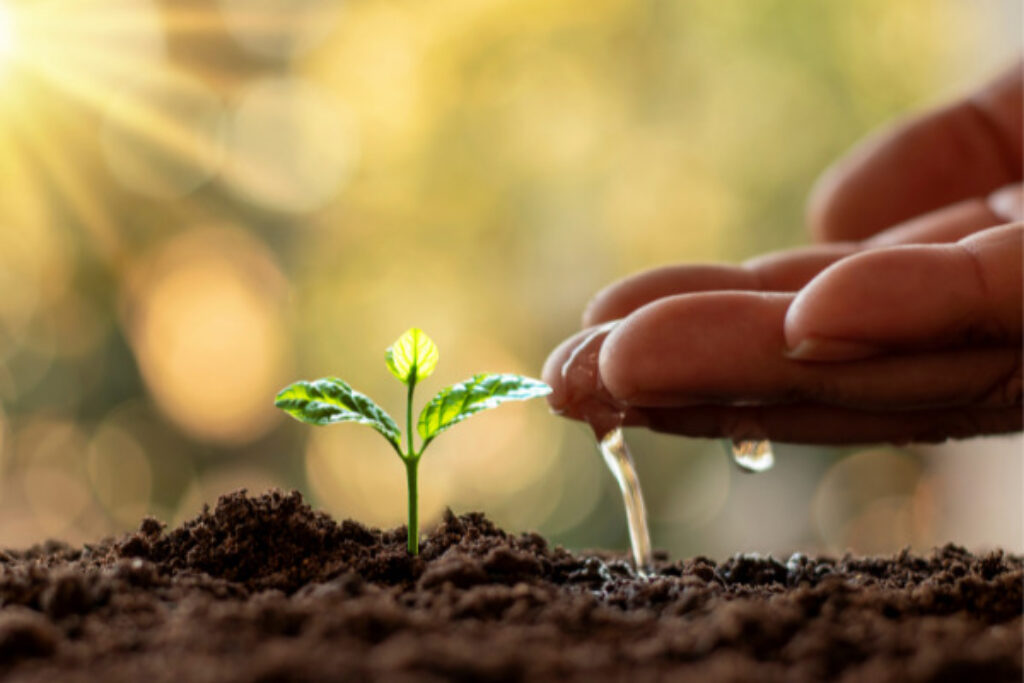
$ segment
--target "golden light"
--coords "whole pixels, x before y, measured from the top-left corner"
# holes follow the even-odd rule
[[[211,179],[218,170],[223,159],[226,113],[218,93],[200,79],[182,74],[168,74],[157,82],[144,84],[136,88],[135,97],[156,107],[160,112],[145,115],[145,120],[127,119],[115,109],[107,112],[100,135],[100,144],[108,169],[122,186],[142,195],[155,198],[173,198],[187,195]]]
[[[136,524],[140,517],[148,512],[153,482],[153,473],[149,460],[139,444],[128,431],[106,422],[98,428],[91,438],[85,457],[85,468],[94,496],[110,516],[126,529]]]
[[[0,64],[5,63],[14,55],[15,43],[14,22],[9,8],[4,4],[0,3]]]
[[[4,76],[4,96],[0,101],[0,168],[5,178],[30,180],[3,205],[7,216],[23,214],[22,206],[44,205],[44,214],[36,219],[43,224],[66,220],[70,229],[83,232],[93,252],[104,262],[115,266],[124,260],[125,239],[110,204],[106,184],[112,179],[131,191],[154,197],[182,196],[213,176],[223,153],[223,112],[218,98],[210,94],[212,74],[196,74],[171,62],[167,47],[170,38],[179,28],[182,12],[171,12],[166,18],[154,0],[40,0],[32,3],[0,4],[0,76]],[[189,34],[201,36],[214,29],[215,7],[199,14],[190,12]],[[109,174],[87,172],[100,153]],[[4,67],[16,62],[17,72]]]
[[[159,248],[150,259],[142,259],[128,281],[124,296],[125,326],[145,384],[161,410],[183,430],[198,438],[221,443],[245,443],[265,434],[281,416],[266,397],[272,395],[287,381],[286,350],[281,307],[284,293],[284,279],[266,248],[241,231],[225,229],[197,229],[180,235]]]
[[[811,500],[811,515],[820,539],[828,550],[839,552],[848,549],[869,553],[894,552],[907,545],[921,547],[928,534],[923,517],[925,510],[915,509],[914,499],[922,478],[922,465],[907,452],[888,447],[878,447],[852,454],[832,465],[822,478]]]
[[[359,156],[359,141],[354,118],[328,93],[309,82],[295,77],[273,77],[254,81],[243,92],[231,119],[226,141],[228,155],[223,173],[227,182],[244,197],[258,206],[285,212],[306,212],[320,207],[329,202],[354,170]]]
[[[334,28],[343,4],[329,0],[219,0],[221,17],[229,34],[245,49],[263,57],[285,59],[306,53],[326,38]]]

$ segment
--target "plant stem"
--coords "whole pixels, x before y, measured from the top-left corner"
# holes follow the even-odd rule
[[[413,446],[413,438],[414,436],[412,427],[413,399],[415,384],[415,380],[410,378],[408,385],[407,399],[406,430],[406,448],[407,446],[406,458],[411,459],[416,455]]]
[[[418,541],[418,458],[404,459],[407,474],[408,496],[408,517],[407,548],[410,555],[418,555],[419,546]]]
[[[407,478],[408,515],[407,534],[407,547],[409,554],[414,556],[418,555],[418,468],[419,454],[415,453],[413,442],[414,435],[412,418],[413,406],[413,397],[415,385],[415,369],[412,377],[408,383],[406,425],[406,442],[407,451],[403,460],[406,468]]]

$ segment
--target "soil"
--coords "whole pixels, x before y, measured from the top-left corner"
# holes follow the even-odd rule
[[[977,557],[951,544],[923,558],[905,552],[888,558],[794,556],[784,563],[763,556],[738,556],[720,564],[703,557],[673,562],[662,556],[655,577],[639,580],[620,557],[553,549],[538,534],[508,535],[479,514],[451,515],[423,539],[418,559],[405,554],[405,528],[382,532],[351,521],[339,523],[306,505],[299,494],[274,491],[255,498],[240,492],[222,497],[215,508],[169,532],[154,519],[144,519],[138,532],[78,548],[51,542],[27,550],[0,552],[0,676],[13,681],[516,681],[1021,681],[1022,666],[1022,558],[997,552]]]

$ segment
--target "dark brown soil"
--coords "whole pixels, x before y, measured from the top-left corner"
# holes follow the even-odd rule
[[[922,558],[905,553],[889,558],[792,558],[784,564],[767,557],[737,557],[720,564],[704,558],[660,563],[656,578],[636,579],[621,559],[571,554],[534,535],[508,536],[479,514],[451,516],[424,539],[419,559],[405,555],[405,528],[383,532],[348,521],[338,524],[304,504],[298,493],[272,492],[254,499],[238,493],[221,498],[216,508],[169,532],[148,518],[137,533],[77,549],[53,542],[24,551],[0,553],[0,671],[7,681],[441,681],[649,681],[1021,681],[1022,666],[1022,558],[995,553],[979,557],[951,545]]]

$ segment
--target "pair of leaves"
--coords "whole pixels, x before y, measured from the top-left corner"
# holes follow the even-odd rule
[[[548,394],[552,390],[545,384],[537,380],[512,374],[492,374],[482,373],[442,390],[423,408],[418,421],[417,430],[422,440],[420,452],[438,435],[452,426],[479,412],[494,408],[508,401],[526,400]],[[325,378],[317,380],[297,382],[285,388],[278,394],[275,404],[297,420],[311,424],[324,425],[350,421],[368,425],[383,435],[400,454],[400,432],[394,420],[368,397],[354,390],[345,382],[336,378]]]
[[[356,422],[370,426],[384,436],[401,456],[401,433],[394,420],[368,397],[354,390],[343,380],[329,377],[311,381],[299,381],[285,388],[276,397],[275,405],[299,421],[317,425],[324,425],[342,422]],[[438,435],[452,426],[479,412],[493,408],[509,401],[530,399],[551,393],[550,387],[537,380],[512,374],[490,374],[482,373],[442,390],[424,408],[419,417],[417,430],[422,440],[420,452]],[[386,363],[393,375],[411,387],[431,374],[437,366],[439,354],[436,344],[419,328],[411,328],[386,350]]]

